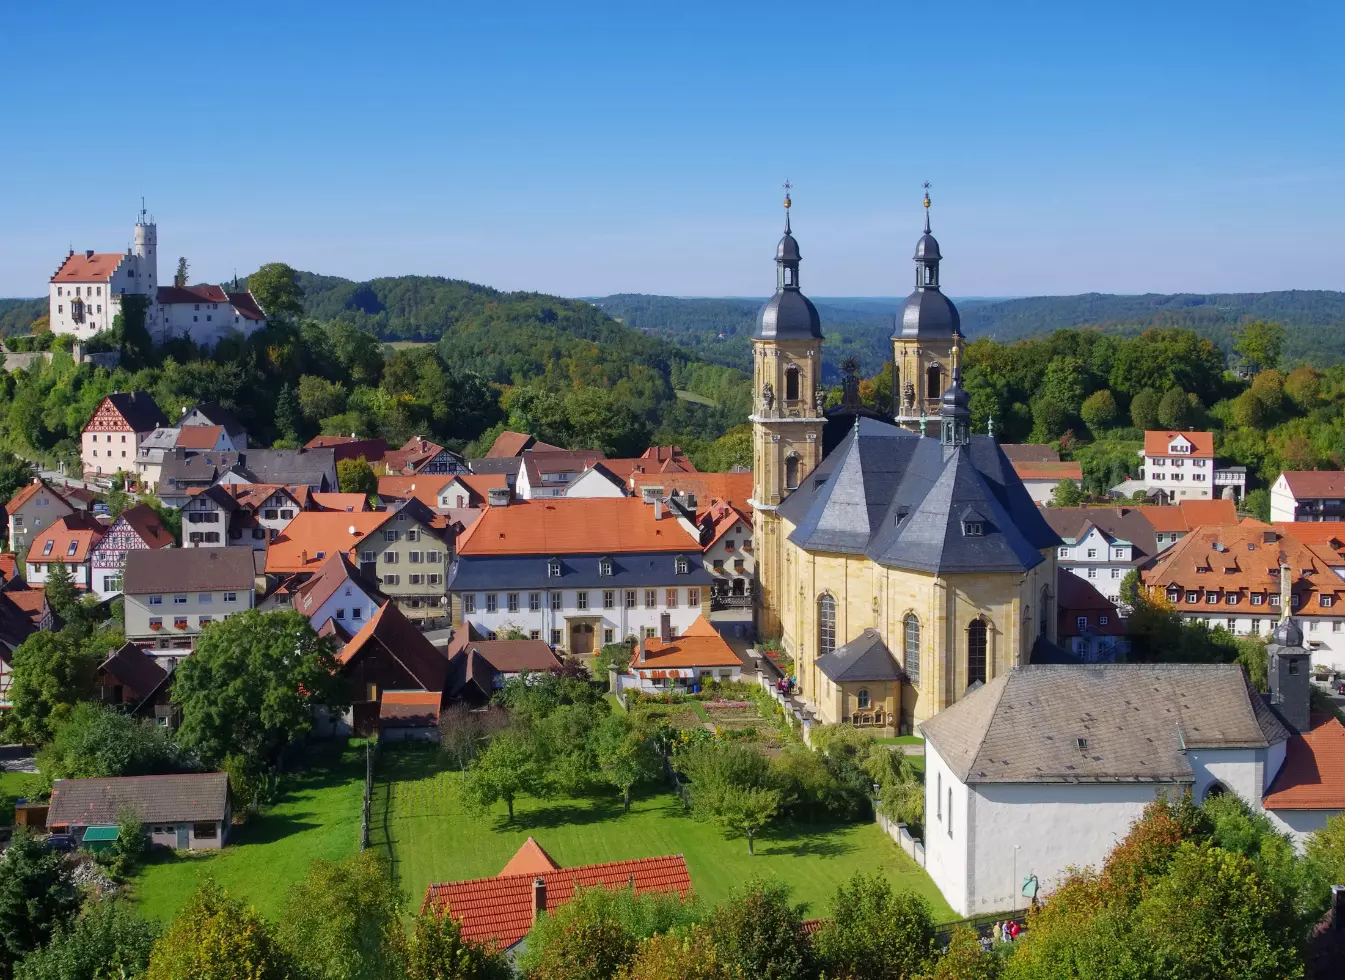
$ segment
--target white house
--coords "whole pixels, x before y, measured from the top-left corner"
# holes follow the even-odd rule
[[[32,587],[45,586],[56,563],[64,565],[71,582],[77,589],[89,589],[91,585],[90,559],[94,548],[104,536],[108,528],[90,514],[77,511],[59,518],[42,531],[36,532],[26,557],[25,582]]]
[[[154,337],[158,342],[177,337],[187,338],[203,347],[213,347],[230,334],[249,335],[266,324],[265,316],[252,294],[246,291],[227,292],[218,285],[200,284],[189,286],[161,286],[156,293],[157,308],[156,323],[159,333]]]
[[[1167,502],[1176,503],[1185,500],[1207,500],[1221,497],[1237,500],[1244,499],[1246,491],[1246,469],[1240,465],[1217,466],[1214,454],[1212,433],[1191,431],[1146,431],[1144,448],[1139,452],[1143,459],[1141,479],[1123,484],[1126,493],[1138,490],[1161,493]]]
[[[1328,471],[1283,471],[1271,487],[1271,522],[1345,522],[1345,472],[1332,470]]]
[[[101,599],[108,599],[121,593],[126,556],[129,551],[173,547],[176,541],[159,516],[149,505],[141,503],[129,508],[116,518],[101,539],[92,546],[90,558],[92,589]]]
[[[612,497],[628,496],[624,482],[599,462],[595,462],[576,478],[568,484],[563,492],[564,496],[573,498]]]
[[[208,488],[190,497],[181,509],[182,521],[182,548],[226,547],[231,543],[230,536],[231,525],[242,516],[242,509],[235,499],[222,487],[217,485]]]
[[[155,224],[145,221],[143,219],[134,226],[134,245],[124,253],[70,252],[49,281],[49,321],[52,332],[87,338],[111,327],[124,295],[142,295],[153,299],[157,286],[157,233]]]
[[[130,550],[126,556],[123,587],[125,636],[132,642],[154,644],[148,652],[166,669],[172,669],[177,660],[190,654],[197,638],[209,625],[255,606],[255,575],[251,550],[236,548],[187,549],[167,548],[159,550]]]
[[[1294,643],[1301,635],[1290,622],[1276,636],[1290,642],[1271,646],[1271,695],[1256,694],[1238,665],[1134,664],[1019,666],[993,679],[920,726],[926,738],[925,867],[959,916],[1023,909],[1023,886],[1034,880],[1044,895],[1056,887],[1069,867],[1098,866],[1157,794],[1191,793],[1198,802],[1216,792],[1234,792],[1301,845],[1305,834],[1345,807],[1345,778],[1332,771],[1317,775],[1313,753],[1345,745],[1345,730],[1332,718],[1309,718],[1308,653]]]
[[[681,634],[673,635],[669,616],[665,614],[660,635],[653,638],[641,638],[636,653],[628,670],[618,675],[618,691],[634,689],[646,692],[685,691],[714,682],[727,682],[740,680],[742,662],[717,631],[705,618],[699,618]]]
[[[388,598],[373,583],[370,576],[364,576],[344,554],[336,552],[327,557],[316,573],[299,587],[295,594],[293,608],[309,619],[315,630],[322,630],[330,621],[344,642],[361,630]]]

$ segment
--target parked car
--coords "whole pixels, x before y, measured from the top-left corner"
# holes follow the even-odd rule
[[[73,836],[69,834],[52,834],[45,840],[44,845],[45,849],[65,853],[69,853],[76,850],[76,842]]]

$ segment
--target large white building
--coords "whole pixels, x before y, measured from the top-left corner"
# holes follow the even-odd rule
[[[1336,471],[1286,471],[1281,473],[1270,489],[1272,522],[1345,522],[1345,472]]]
[[[1246,492],[1246,468],[1235,465],[1218,466],[1215,458],[1212,433],[1192,431],[1146,431],[1144,447],[1140,454],[1143,458],[1141,480],[1127,481],[1112,491],[1128,495],[1138,490],[1160,495],[1165,502],[1176,503],[1188,500],[1207,500],[1221,497],[1242,501]]]

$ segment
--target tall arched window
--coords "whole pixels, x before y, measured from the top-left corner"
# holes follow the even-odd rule
[[[978,619],[971,622],[967,630],[967,680],[969,685],[977,681],[986,682],[988,643],[987,627],[984,621]]]
[[[800,373],[797,365],[791,365],[786,369],[785,376],[785,401],[797,401],[800,396]]]
[[[785,485],[786,489],[791,490],[797,489],[800,481],[801,457],[796,453],[790,453],[785,462]]]
[[[935,364],[927,368],[926,377],[926,398],[933,399],[940,397],[942,393],[941,376],[941,369],[939,365]]]
[[[836,606],[834,598],[830,594],[823,593],[818,600],[818,656],[824,656],[833,652],[836,644]]]
[[[911,613],[904,618],[904,662],[906,674],[912,684],[918,684],[920,671],[920,623],[915,614]]]
[[[1039,635],[1045,638],[1048,634],[1049,626],[1052,613],[1052,604],[1049,588],[1043,587],[1040,594],[1039,609],[1040,620],[1039,621]]]
[[[861,688],[857,694],[857,700],[858,708],[862,710],[866,710],[870,708],[871,704],[870,691],[866,688]]]

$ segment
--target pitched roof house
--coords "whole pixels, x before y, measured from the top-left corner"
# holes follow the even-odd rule
[[[54,832],[69,832],[81,840],[87,828],[116,826],[123,811],[132,810],[140,817],[152,844],[184,849],[217,849],[223,846],[229,833],[232,811],[229,781],[226,773],[204,773],[88,779],[58,779],[53,783],[46,827]]]
[[[34,533],[43,530],[59,517],[75,512],[76,508],[53,486],[40,477],[34,477],[33,481],[19,488],[5,506],[8,525],[8,535],[9,547],[15,551],[28,546]]]
[[[96,682],[99,697],[104,703],[122,707],[133,716],[150,718],[167,727],[176,727],[178,712],[170,700],[172,674],[166,670],[149,654],[135,644],[128,642],[111,653],[98,668]]]
[[[137,452],[142,441],[157,429],[172,424],[146,391],[133,392],[116,392],[105,397],[81,431],[81,459],[85,477],[104,476],[109,477],[120,471],[134,472]]]
[[[127,509],[108,527],[106,532],[93,547],[90,560],[93,591],[103,600],[121,593],[126,554],[132,550],[169,548],[176,544],[176,540],[164,525],[158,513],[148,505],[142,503]]]
[[[387,600],[373,616],[342,648],[337,657],[341,672],[350,682],[353,704],[347,720],[354,731],[367,734],[377,728],[381,703],[386,691],[417,691],[437,694],[442,703],[448,676],[448,662],[444,655],[404,616],[393,602]]]
[[[31,585],[38,586],[47,583],[53,564],[63,564],[73,585],[80,589],[90,589],[90,560],[94,547],[103,539],[108,527],[92,515],[82,512],[72,512],[61,517],[33,537],[26,559],[25,580]]]
[[[546,643],[540,640],[491,640],[477,639],[469,624],[457,632],[446,651],[449,667],[448,690],[451,696],[479,703],[487,701],[508,680],[525,672],[543,672],[560,668],[561,663]]]

